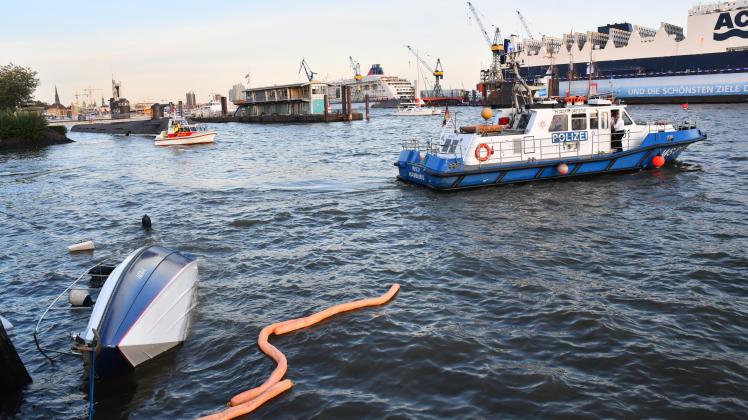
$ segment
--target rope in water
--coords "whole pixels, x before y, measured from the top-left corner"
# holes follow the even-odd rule
[[[312,325],[337,314],[366,307],[383,305],[391,300],[396,295],[400,288],[400,284],[393,284],[385,295],[378,297],[339,304],[306,317],[289,320],[270,325],[262,329],[258,338],[258,345],[263,352],[278,364],[268,379],[261,385],[236,395],[229,402],[230,407],[220,412],[200,418],[200,420],[232,419],[250,413],[269,400],[291,388],[293,384],[289,379],[281,380],[287,371],[287,360],[284,354],[267,341],[271,334],[280,335],[295,331]]]
[[[94,400],[95,369],[96,342],[95,338],[92,344],[92,349],[90,353],[90,359],[89,382],[89,414],[88,419],[93,420],[94,418],[95,405]]]

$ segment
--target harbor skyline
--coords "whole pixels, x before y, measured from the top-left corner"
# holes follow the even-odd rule
[[[360,63],[364,74],[372,63],[380,63],[387,74],[416,79],[416,61],[403,45],[414,45],[428,62],[441,58],[445,71],[443,85],[448,88],[475,89],[480,69],[490,65],[490,55],[474,20],[469,18],[465,1],[418,2],[400,3],[383,1],[375,8],[334,1],[307,3],[282,1],[255,3],[248,5],[185,2],[180,5],[179,20],[194,20],[191,25],[172,25],[167,23],[174,12],[172,5],[137,2],[126,9],[108,4],[65,4],[42,2],[40,6],[45,12],[39,15],[16,4],[5,6],[9,22],[0,29],[0,49],[3,60],[30,67],[38,71],[41,83],[34,97],[52,103],[56,84],[63,104],[73,103],[75,93],[92,86],[107,93],[112,77],[123,82],[123,94],[134,102],[142,102],[183,99],[185,91],[194,90],[198,102],[207,101],[211,93],[225,94],[236,83],[248,84],[243,75],[250,73],[252,87],[302,81],[306,77],[298,72],[300,58],[305,57],[320,80],[332,81],[353,76],[348,60],[349,55]],[[475,0],[474,4],[485,18],[485,24],[498,24],[505,36],[511,34],[526,35],[516,14],[517,8],[524,14],[535,34],[558,36],[571,30],[584,32],[608,23],[625,21],[657,28],[662,21],[684,26],[688,9],[694,4],[670,0],[652,4],[637,0],[627,3],[627,8],[609,7],[590,8],[587,12],[555,10],[551,1],[506,1],[500,5],[484,0]],[[75,30],[56,30],[60,22]],[[289,7],[293,8],[294,14],[286,14]]]

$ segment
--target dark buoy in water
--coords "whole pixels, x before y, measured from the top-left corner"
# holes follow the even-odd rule
[[[149,216],[146,213],[142,218],[141,222],[142,228],[146,230],[150,230],[152,226],[151,220]]]

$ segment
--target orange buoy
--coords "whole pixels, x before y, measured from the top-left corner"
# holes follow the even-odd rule
[[[375,298],[365,299],[336,305],[306,317],[284,321],[267,326],[261,330],[258,339],[258,345],[263,352],[278,364],[267,380],[261,385],[238,394],[231,399],[229,403],[230,407],[220,412],[200,418],[204,420],[232,419],[250,413],[269,400],[291,388],[294,384],[289,380],[281,380],[287,371],[287,360],[284,354],[268,342],[270,334],[281,335],[310,326],[337,314],[365,307],[382,305],[390,301],[396,295],[400,288],[400,284],[393,284],[385,294]]]
[[[567,175],[569,171],[568,165],[564,163],[559,163],[556,168],[559,174],[562,175]]]
[[[660,155],[658,155],[654,157],[653,156],[652,163],[655,168],[658,168],[663,167],[666,161],[664,157]]]

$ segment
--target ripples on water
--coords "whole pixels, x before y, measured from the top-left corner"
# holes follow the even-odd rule
[[[79,272],[102,258],[121,259],[137,247],[157,242],[201,257],[201,280],[192,333],[182,347],[123,382],[97,388],[98,417],[187,418],[220,409],[231,395],[262,382],[275,365],[258,351],[255,338],[263,326],[344,301],[378,295],[396,281],[404,286],[390,305],[347,314],[308,329],[272,340],[288,356],[294,389],[257,411],[259,418],[505,417],[570,416],[744,416],[748,409],[748,228],[748,149],[744,105],[693,106],[689,112],[709,134],[708,141],[694,145],[681,156],[682,165],[662,170],[441,194],[395,181],[395,162],[401,141],[438,133],[439,119],[396,119],[379,110],[370,123],[315,125],[216,125],[217,144],[183,149],[154,147],[147,138],[72,133],[76,143],[33,152],[0,154],[0,223],[3,239],[0,254],[0,309],[17,327],[10,332],[35,381],[17,401],[5,401],[2,414],[25,418],[85,417],[87,408],[80,360],[64,360],[51,367],[35,350],[30,332],[44,307]],[[82,329],[88,314],[59,311],[55,319],[62,334]],[[636,116],[651,120],[683,114],[678,107],[631,107]],[[98,245],[94,254],[68,255],[65,246],[92,238]],[[138,225],[144,212],[152,217],[155,231],[145,234]],[[460,108],[464,120],[480,111]]]

